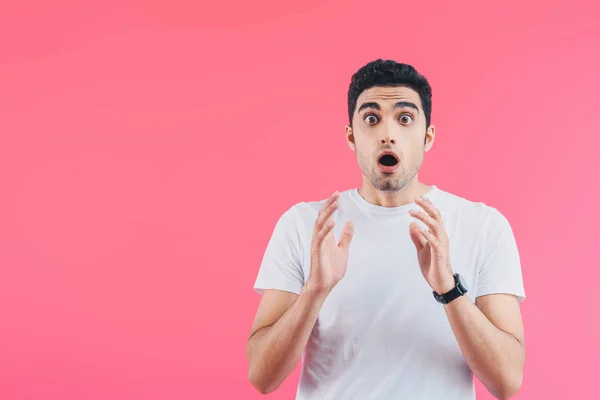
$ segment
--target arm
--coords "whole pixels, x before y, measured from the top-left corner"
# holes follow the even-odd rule
[[[463,296],[443,306],[446,312],[452,329],[467,363],[474,373],[497,399],[507,399],[516,394],[521,386],[525,356],[524,331],[518,302],[516,296],[501,294],[495,294],[479,297],[474,304],[467,296]]]
[[[513,234],[508,221],[499,212],[493,212],[490,227],[485,230],[487,243],[484,249],[484,257],[479,272],[479,282],[475,304],[466,296],[459,297],[448,304],[444,305],[451,327],[466,361],[471,369],[493,395],[500,399],[506,399],[515,394],[520,388],[522,379],[525,354],[523,325],[519,305],[519,296],[524,298],[518,252]],[[426,224],[429,229],[420,229],[416,223],[411,224],[410,233],[417,250],[421,270],[429,285],[438,293],[445,293],[454,287],[454,280],[449,255],[449,239],[443,225],[440,213],[427,198],[415,200],[426,212],[411,211],[412,215]]]
[[[250,337],[247,344],[247,356],[249,363],[249,379],[253,386],[261,393],[265,394],[276,390],[292,371],[300,359],[320,311],[328,292],[315,290],[305,286],[299,296],[293,293],[274,290],[267,290],[264,294],[258,309]]]
[[[339,243],[335,239],[333,231],[334,223],[331,217],[338,206],[339,193],[336,191],[324,204],[315,221],[311,243],[310,273],[305,285],[300,277],[300,251],[295,244],[295,225],[287,218],[282,219],[276,228],[267,249],[255,288],[264,290],[247,345],[247,356],[249,364],[249,378],[254,387],[261,393],[266,393],[276,390],[297,364],[307,343],[322,306],[328,294],[344,275],[348,259],[348,250],[354,232],[352,223],[348,221],[342,230]]]

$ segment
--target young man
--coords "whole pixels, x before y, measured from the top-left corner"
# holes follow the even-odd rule
[[[364,179],[360,188],[334,193],[328,200],[297,203],[280,216],[265,252],[254,288],[262,297],[247,345],[250,381],[261,394],[276,390],[304,355],[297,399],[411,399],[474,400],[474,373],[495,397],[504,399],[514,395],[521,386],[525,352],[523,327],[519,304],[525,297],[518,250],[509,221],[496,209],[481,202],[473,202],[418,180],[424,154],[432,148],[436,132],[431,122],[431,89],[426,79],[411,66],[388,60],[376,60],[364,66],[352,78],[348,95],[349,123],[346,129],[347,144],[355,153]]]

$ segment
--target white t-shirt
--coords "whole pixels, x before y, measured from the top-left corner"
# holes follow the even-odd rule
[[[409,235],[409,224],[416,220],[407,212],[412,208],[421,208],[414,203],[397,207],[384,207],[368,203],[355,188],[341,192],[339,208],[334,215],[336,240],[347,219],[355,222],[355,233],[351,246],[346,274],[330,293],[321,310],[304,352],[296,400],[383,399],[427,399],[464,400],[475,399],[473,375],[462,354],[442,305],[436,301],[419,268],[415,247]],[[441,212],[450,243],[450,258],[453,271],[462,275],[468,286],[468,295],[473,302],[479,296],[495,293],[515,294],[521,302],[525,297],[519,254],[513,233],[508,221],[498,210],[483,203],[472,202],[433,186],[426,195]],[[261,295],[265,289],[278,289],[299,294],[310,273],[310,246],[313,228],[318,212],[326,200],[296,203],[282,214],[276,225],[265,252],[254,287]]]

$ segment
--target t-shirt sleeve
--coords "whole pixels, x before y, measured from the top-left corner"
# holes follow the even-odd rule
[[[476,297],[491,294],[501,293],[517,295],[519,302],[523,301],[526,297],[524,287],[520,257],[518,248],[512,228],[507,218],[496,209],[492,208],[491,217],[485,233],[482,251],[482,262],[479,267]]]
[[[299,294],[304,285],[304,275],[302,267],[302,245],[300,239],[298,219],[296,206],[292,207],[282,214],[278,220],[275,226],[263,256],[262,260],[254,286],[254,290],[261,295],[268,289],[275,289]]]

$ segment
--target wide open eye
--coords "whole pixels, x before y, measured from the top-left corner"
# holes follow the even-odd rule
[[[369,114],[365,116],[364,121],[369,125],[375,124],[378,120],[378,118],[373,114]]]
[[[412,116],[408,114],[402,114],[400,118],[400,122],[403,124],[410,124],[413,120]]]

